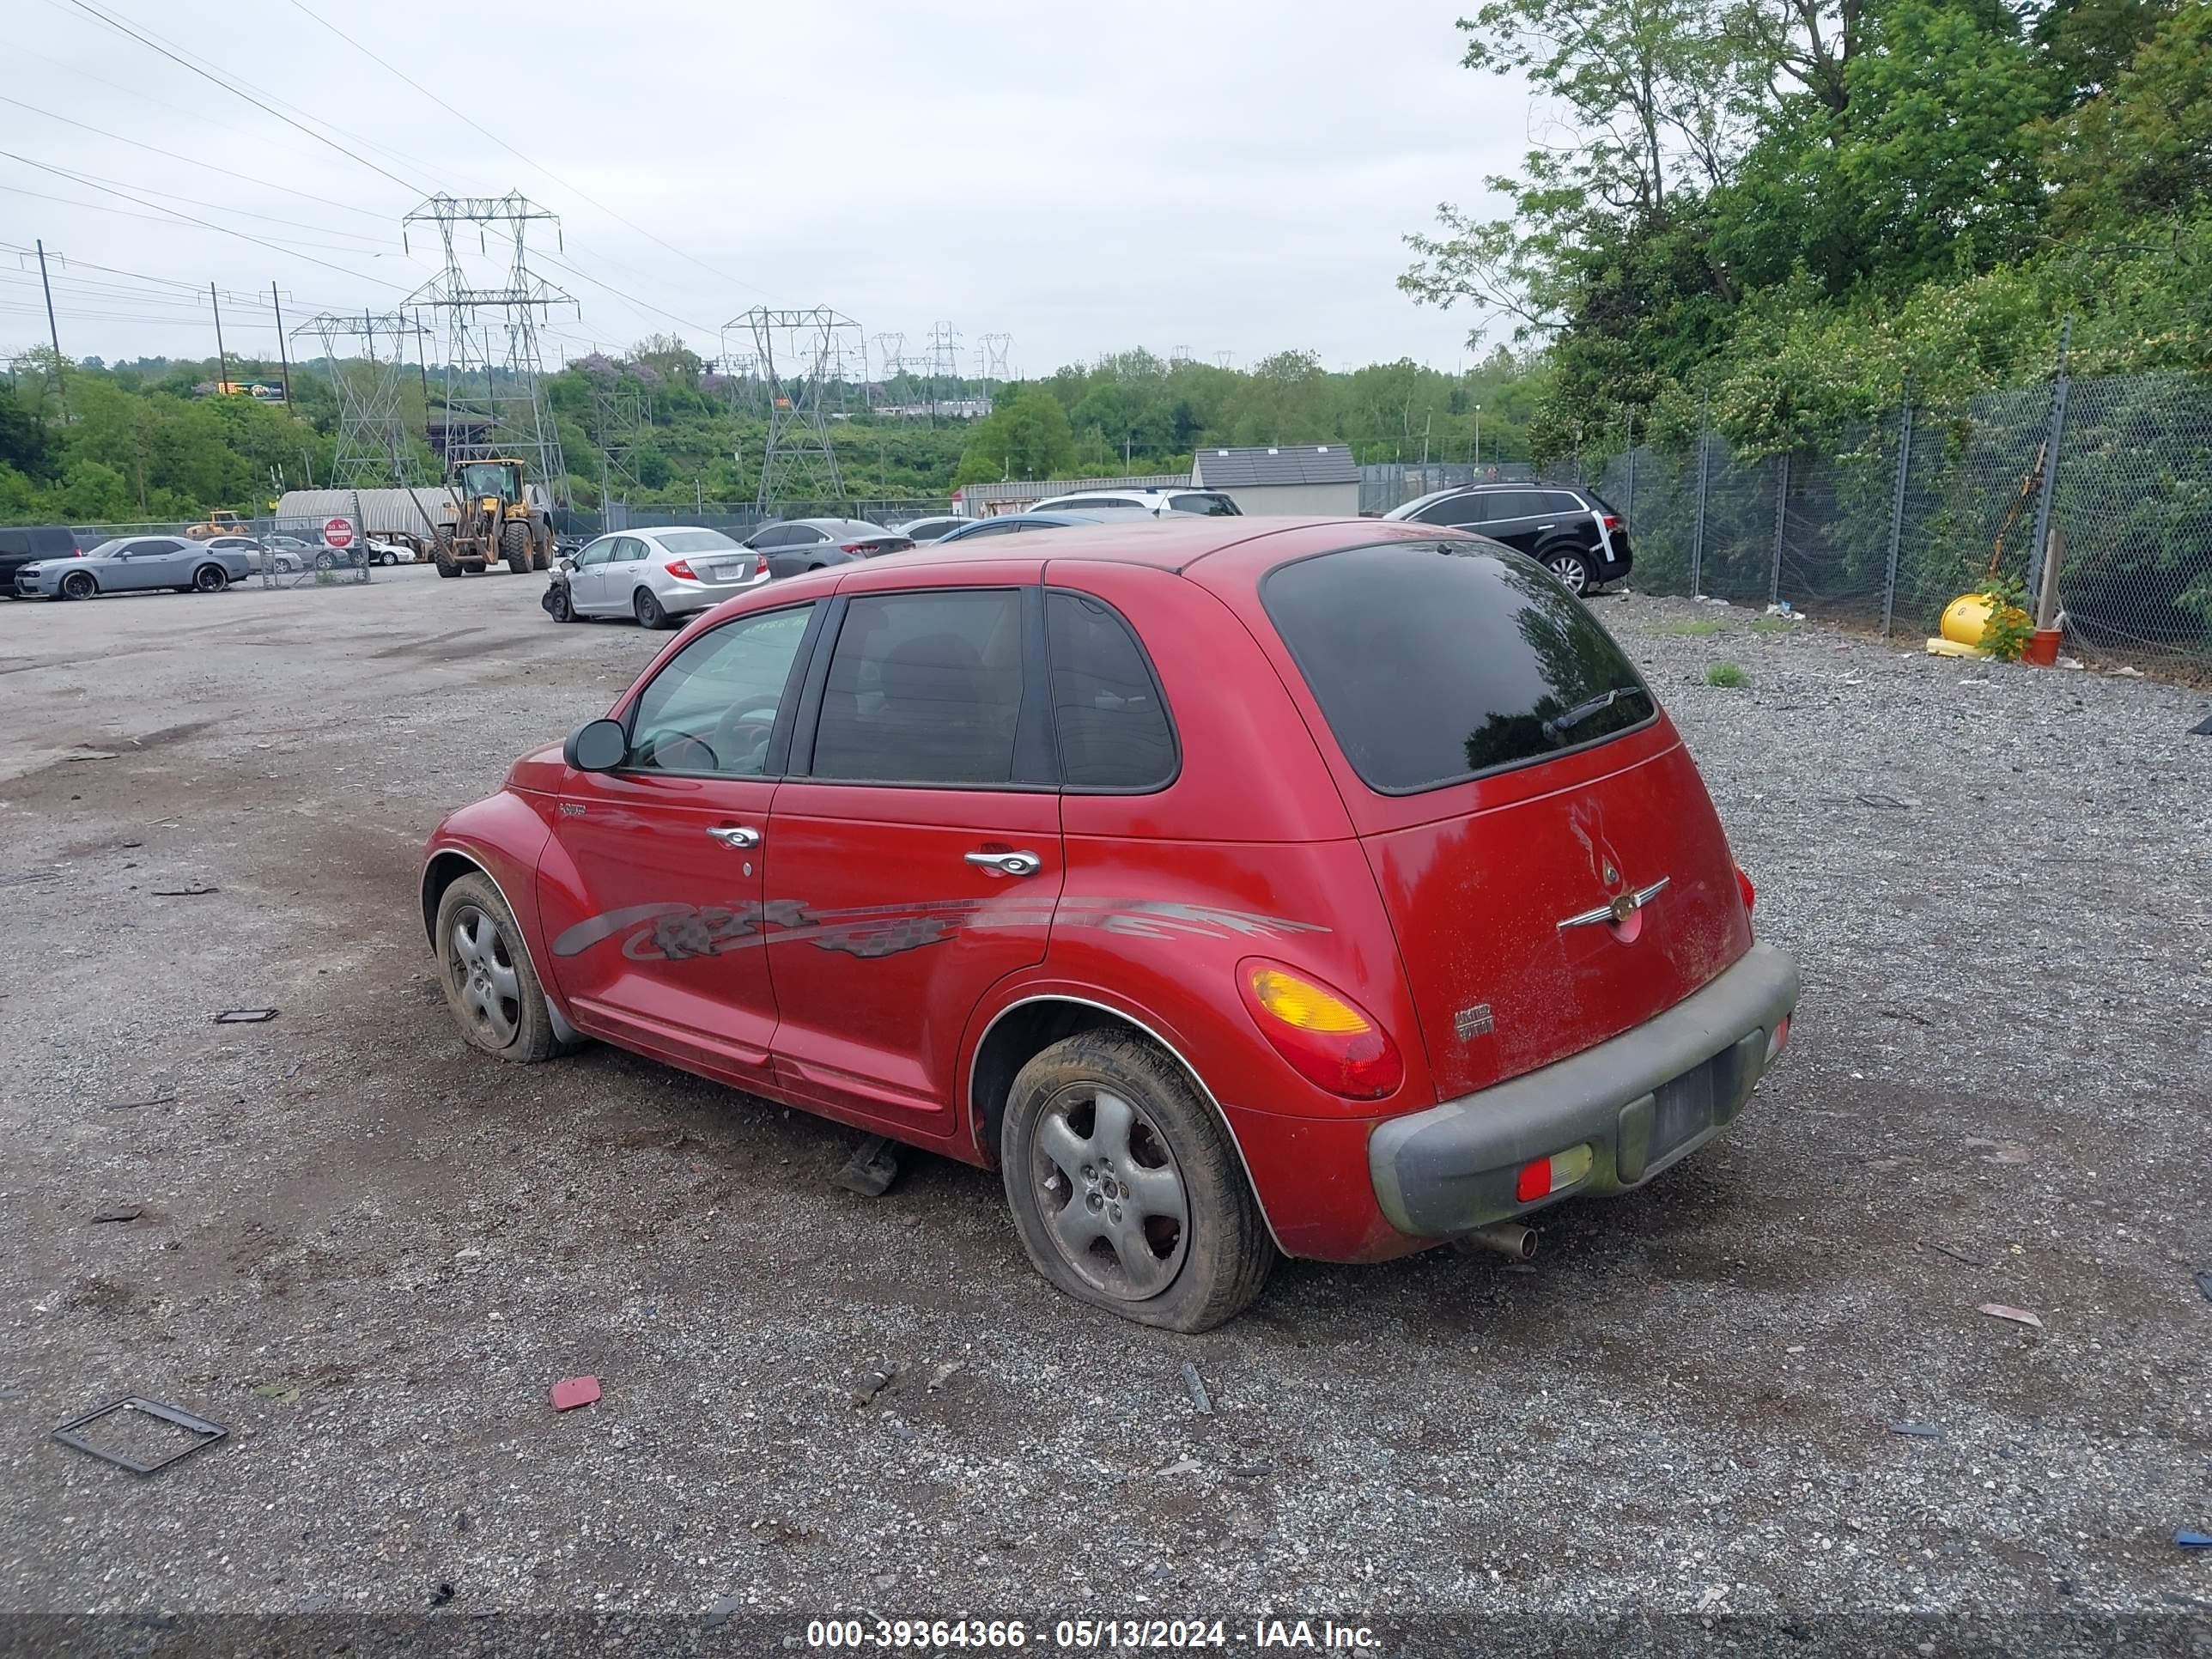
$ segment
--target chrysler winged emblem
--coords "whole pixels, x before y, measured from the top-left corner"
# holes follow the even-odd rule
[[[1632,939],[1641,909],[1670,885],[1671,877],[1662,877],[1645,887],[1617,894],[1604,904],[1561,919],[1555,924],[1559,931],[1601,924],[1608,925]]]

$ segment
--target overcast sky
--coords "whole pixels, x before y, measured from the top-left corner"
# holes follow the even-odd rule
[[[33,241],[43,237],[52,263],[63,349],[70,357],[211,354],[208,282],[220,285],[230,349],[273,353],[272,280],[292,326],[316,310],[394,306],[434,270],[434,237],[415,231],[403,253],[398,220],[424,193],[525,194],[562,215],[562,244],[540,273],[581,301],[556,314],[549,356],[671,331],[713,356],[719,327],[754,304],[833,307],[921,355],[933,321],[952,322],[968,368],[985,333],[1009,333],[1013,370],[1030,374],[1132,345],[1245,363],[1286,347],[1315,350],[1331,368],[1406,356],[1449,368],[1461,362],[1472,317],[1417,307],[1395,290],[1406,232],[1428,228],[1437,201],[1484,207],[1483,176],[1515,168],[1530,125],[1526,90],[1459,68],[1455,0],[1370,0],[1360,8],[1214,0],[1099,5],[629,0],[9,0],[9,74],[0,93],[0,352],[45,341]],[[353,159],[246,101],[249,92],[330,136]],[[480,133],[363,53],[364,46],[461,109]],[[155,44],[213,71],[222,88],[161,55]],[[91,15],[96,9],[148,36],[145,45]]]

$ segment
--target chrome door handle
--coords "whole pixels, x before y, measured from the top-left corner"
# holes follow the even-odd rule
[[[730,848],[750,849],[760,845],[762,836],[758,830],[748,826],[721,826],[709,829],[707,833]]]
[[[964,855],[964,862],[994,874],[1026,877],[1037,873],[1042,869],[1042,860],[1036,853],[1019,850],[1004,853],[972,852]]]

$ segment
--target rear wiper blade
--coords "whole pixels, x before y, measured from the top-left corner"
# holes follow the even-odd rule
[[[1571,708],[1559,715],[1543,722],[1541,729],[1547,738],[1556,741],[1576,726],[1624,698],[1634,696],[1649,697],[1649,692],[1642,685],[1627,685],[1612,689]]]

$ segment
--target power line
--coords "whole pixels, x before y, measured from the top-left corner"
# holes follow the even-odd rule
[[[157,204],[149,203],[117,187],[94,185],[94,188],[100,188],[138,205],[169,214],[173,219],[196,225],[285,254],[350,276],[358,277],[386,288],[401,289],[399,285],[342,267],[290,247],[283,246],[277,241],[219,225],[170,210],[161,209]],[[72,176],[58,169],[8,151],[0,150],[0,158],[5,158],[67,178]],[[354,250],[331,249],[339,252],[355,252]],[[72,0],[72,3],[82,3],[82,0]],[[80,207],[93,204],[72,204]],[[24,194],[36,194],[24,191]]]
[[[210,201],[140,184],[132,187],[152,195],[216,210],[326,235],[336,235],[366,241],[386,240],[371,237],[366,233],[351,232],[254,212],[223,203]],[[99,187],[117,188],[117,181],[67,168],[34,161],[31,165],[42,167],[78,182]]]
[[[111,132],[0,94],[0,101],[118,143],[125,144],[263,188],[273,190],[370,218],[388,225],[390,216],[358,205],[300,191]]]
[[[626,217],[508,143],[314,11],[301,0],[290,0],[290,3],[298,10],[484,137],[618,222],[716,277],[757,293],[765,291],[714,267]]]

